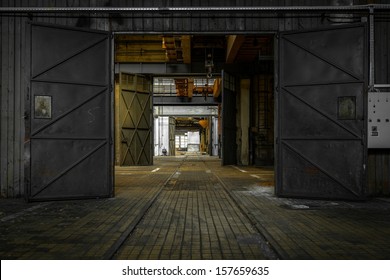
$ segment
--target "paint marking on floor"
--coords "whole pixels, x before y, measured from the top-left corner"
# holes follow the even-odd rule
[[[159,168],[157,168],[151,171],[153,173],[158,171],[159,170],[161,169]]]
[[[240,172],[247,173],[247,171],[241,169],[236,166],[231,166],[234,168],[240,171]]]
[[[249,175],[255,178],[259,179],[261,178],[257,175],[250,174],[252,175]]]
[[[206,170],[206,173],[211,173],[211,170]]]

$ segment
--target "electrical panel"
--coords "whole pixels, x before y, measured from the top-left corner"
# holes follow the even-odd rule
[[[368,97],[368,148],[390,148],[390,92],[368,92]]]

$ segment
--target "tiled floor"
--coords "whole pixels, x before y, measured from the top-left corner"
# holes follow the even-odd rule
[[[219,181],[203,161],[198,158],[192,158],[183,162],[173,176],[168,185],[164,188],[135,231],[126,241],[118,252],[115,258],[124,259],[263,259],[267,258],[261,247],[261,236],[252,226],[249,219],[243,215],[224,189]]]
[[[116,197],[107,199],[33,203],[27,204],[20,200],[0,200],[0,259],[213,259],[390,259],[390,202],[375,199],[365,202],[328,201],[278,198],[273,195],[273,170],[269,168],[222,166],[217,158],[193,155],[189,156],[155,158],[155,166],[139,167],[121,167],[116,169]]]

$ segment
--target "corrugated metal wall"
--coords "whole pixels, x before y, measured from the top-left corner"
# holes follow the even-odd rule
[[[331,24],[330,18],[322,15],[303,15],[299,17],[287,14],[278,16],[269,14],[258,15],[253,13],[237,14],[220,13],[214,16],[205,15],[201,13],[188,14],[184,13],[173,16],[169,14],[152,14],[144,13],[105,17],[105,15],[84,16],[76,15],[58,15],[52,14],[38,17],[34,14],[30,18],[7,15],[1,17],[0,24],[1,33],[0,38],[1,61],[0,78],[1,135],[0,150],[0,197],[17,197],[23,195],[24,159],[23,143],[24,139],[24,97],[27,91],[28,83],[24,74],[24,68],[27,64],[24,60],[26,21],[30,20],[63,25],[83,27],[102,30],[142,32],[180,32],[184,33],[209,32],[230,32],[235,33],[277,31],[312,28]],[[292,6],[313,5],[318,6],[348,3],[352,0],[343,1],[325,0],[316,1],[312,0],[285,1],[271,0],[262,1],[250,0],[225,0],[211,1],[191,0],[187,1],[175,0],[119,0],[115,1],[103,0],[1,0],[1,6],[6,7],[18,6],[31,7],[78,7],[103,6],[121,7],[128,6],[139,7],[210,6]],[[390,83],[389,72],[390,59],[389,54],[389,32],[390,28],[389,17],[376,21],[376,83]],[[389,163],[390,155],[389,151],[370,152],[369,163],[369,180],[370,192],[378,194],[390,194],[390,187],[389,183],[390,171]],[[353,4],[367,4],[365,0],[355,0]],[[388,4],[384,0],[367,2]]]
[[[22,30],[24,27],[24,19],[19,19],[12,17],[1,17],[1,45],[1,94],[0,98],[1,106],[1,124],[0,128],[1,132],[0,153],[0,171],[1,197],[13,197],[18,196],[23,192],[22,188],[23,168],[23,141],[22,137],[23,125],[23,113],[24,109],[23,100],[23,66],[21,48],[23,44]],[[3,1],[2,4],[6,5],[8,1]]]

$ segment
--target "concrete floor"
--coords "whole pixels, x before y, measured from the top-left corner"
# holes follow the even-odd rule
[[[0,200],[0,259],[289,259],[390,259],[390,203],[385,200],[374,199],[364,202],[330,201],[278,198],[274,196],[274,174],[272,168],[221,166],[218,158],[196,155],[189,155],[180,157],[157,157],[153,166],[116,168],[116,194],[114,198],[34,203],[27,204],[21,199]]]

